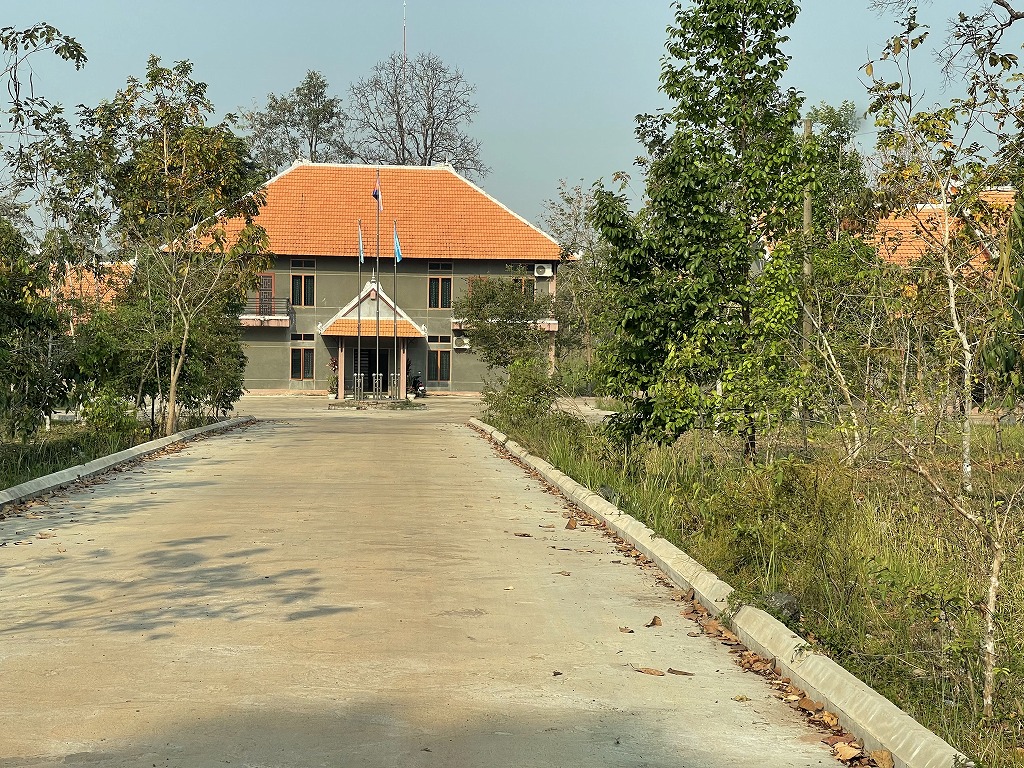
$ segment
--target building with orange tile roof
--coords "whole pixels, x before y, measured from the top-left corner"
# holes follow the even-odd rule
[[[361,382],[366,393],[373,393],[374,378],[385,394],[404,396],[407,382],[417,375],[434,391],[480,391],[485,370],[451,308],[475,277],[488,276],[519,280],[524,289],[552,293],[561,251],[556,241],[447,166],[380,166],[323,164],[299,161],[270,181],[257,222],[266,230],[275,266],[260,278],[260,290],[251,297],[242,320],[247,357],[246,386],[250,389],[326,390],[335,368],[348,394]],[[400,242],[401,261],[395,265],[394,230]],[[558,326],[549,320],[544,327],[550,331]],[[360,228],[364,260],[360,265]],[[379,177],[380,198],[373,197]]]
[[[70,265],[55,275],[51,290],[59,310],[71,317],[72,333],[79,323],[86,321],[96,308],[110,305],[134,274],[134,266],[127,262],[105,262],[89,265]]]
[[[970,227],[971,254],[969,260],[960,266],[981,270],[992,260],[998,258],[998,241],[1008,225],[1015,202],[1016,192],[1011,188],[993,188],[980,191],[969,208],[955,199],[946,205],[934,203],[918,205],[904,211],[891,214],[878,222],[872,239],[881,260],[887,263],[903,267],[912,266],[930,253],[940,253],[945,243],[962,235],[966,226]]]

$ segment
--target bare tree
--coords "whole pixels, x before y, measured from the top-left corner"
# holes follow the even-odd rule
[[[434,54],[424,52],[409,61],[399,52],[376,64],[370,76],[353,84],[349,90],[355,156],[363,162],[402,165],[430,165],[436,162],[447,162],[460,172],[472,176],[482,177],[490,171],[480,158],[480,141],[466,134],[465,129],[479,110],[471,98],[475,90],[458,69],[450,67]]]
[[[353,153],[345,138],[347,116],[342,107],[340,98],[328,95],[329,84],[320,72],[310,70],[297,87],[287,94],[279,96],[270,92],[265,109],[242,112],[249,132],[247,142],[254,157],[269,169],[280,170],[299,157],[316,162],[345,162],[353,159]]]
[[[580,349],[588,366],[593,365],[596,348],[604,330],[602,310],[605,304],[601,283],[601,264],[607,247],[587,217],[593,198],[592,193],[579,185],[571,186],[563,179],[558,182],[557,197],[543,202],[544,212],[540,221],[541,226],[559,242],[562,260],[558,275],[558,291],[554,303],[554,311],[559,320],[559,346],[571,349]]]
[[[985,64],[987,55],[998,51],[1005,37],[1013,26],[1024,19],[1024,3],[1020,0],[988,0],[977,4],[973,10],[964,8],[949,20],[947,36],[938,56],[947,78],[951,79],[954,74],[966,74],[971,69]],[[908,14],[919,5],[918,0],[871,0],[871,7],[881,12]],[[994,64],[1002,65],[1001,61]]]

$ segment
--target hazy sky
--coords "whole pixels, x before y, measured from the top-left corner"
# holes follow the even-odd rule
[[[586,186],[619,170],[629,170],[640,149],[634,137],[635,116],[664,104],[657,89],[666,28],[673,18],[669,2],[655,0],[408,0],[408,52],[433,51],[475,83],[479,115],[469,130],[483,142],[483,161],[493,169],[481,186],[531,221],[541,216],[543,200],[553,197],[560,177]],[[210,84],[209,94],[221,113],[264,102],[267,92],[283,93],[296,86],[309,68],[323,72],[337,94],[346,97],[349,83],[367,75],[372,66],[402,45],[402,0],[248,0],[242,3],[231,0],[0,0],[2,25],[23,26],[44,20],[79,38],[91,60],[84,70],[40,60],[35,64],[37,90],[67,107],[111,97],[129,74],[143,75],[147,56],[154,52],[167,63],[187,58],[195,64],[195,77]],[[794,58],[785,83],[806,93],[808,105],[852,99],[862,107],[866,101],[857,71],[895,27],[867,8],[868,0],[806,0],[787,51]],[[938,37],[953,10],[974,7],[981,0],[934,0],[923,12]],[[939,99],[938,76],[918,80]]]

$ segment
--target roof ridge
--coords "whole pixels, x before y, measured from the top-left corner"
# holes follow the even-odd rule
[[[463,182],[483,195],[498,206],[526,225],[546,238],[561,249],[560,244],[549,234],[545,232],[519,214],[514,211],[491,195],[476,184],[460,174],[450,165],[438,166],[443,170],[447,170]]]

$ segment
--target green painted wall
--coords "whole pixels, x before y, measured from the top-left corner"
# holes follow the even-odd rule
[[[252,389],[326,390],[331,376],[329,365],[331,357],[337,354],[338,339],[317,334],[317,324],[327,322],[342,308],[355,298],[358,291],[372,276],[373,258],[366,258],[360,279],[354,257],[317,257],[313,269],[292,267],[292,257],[277,257],[273,268],[275,297],[291,299],[291,279],[293,274],[315,275],[315,306],[294,306],[292,327],[288,328],[243,328],[243,337],[247,356],[246,387]],[[428,335],[452,336],[452,310],[428,308],[428,285],[430,277],[452,277],[452,301],[466,294],[469,278],[476,276],[499,276],[508,274],[509,263],[490,260],[453,260],[451,271],[428,270],[428,260],[407,258],[398,265],[397,289],[394,283],[394,266],[392,260],[381,260],[381,286],[418,325],[426,327]],[[428,350],[451,350],[451,382],[430,388],[455,391],[480,391],[487,369],[472,351],[455,350],[450,343],[428,343],[426,339],[414,339],[408,344],[411,374],[421,372],[426,379]],[[293,347],[314,349],[314,378],[310,380],[291,380],[290,360]],[[354,339],[346,341],[346,386],[351,387]],[[537,278],[537,290],[552,290],[552,279]],[[313,341],[292,340],[292,334],[313,334]],[[373,315],[364,318],[364,328],[373,333]],[[393,349],[392,337],[381,340],[381,349]],[[534,261],[524,261],[513,265],[531,271]],[[374,347],[374,336],[364,337],[364,348]],[[389,357],[389,366],[393,365],[393,352]]]

